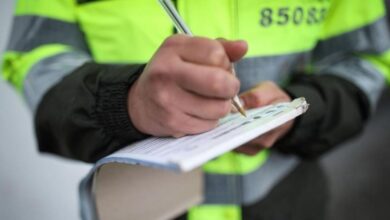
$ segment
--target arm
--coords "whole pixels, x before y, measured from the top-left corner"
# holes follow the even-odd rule
[[[312,74],[305,74],[299,73],[294,75],[286,90],[292,97],[305,96],[311,104],[311,108],[306,115],[296,121],[294,129],[275,146],[282,151],[289,153],[295,153],[303,157],[310,158],[317,157],[333,148],[337,145],[361,132],[367,119],[373,114],[379,97],[385,84],[385,77],[389,78],[389,68],[390,60],[387,55],[390,48],[390,36],[384,13],[384,6],[381,0],[372,2],[368,5],[361,3],[356,3],[352,9],[342,1],[329,10],[328,16],[332,16],[324,25],[323,39],[319,43],[314,51]],[[354,18],[352,23],[341,23],[347,17]],[[341,31],[346,27],[351,30]]]
[[[293,153],[306,158],[316,158],[341,143],[361,132],[367,119],[373,114],[377,101],[385,83],[385,75],[389,79],[389,67],[390,61],[389,56],[390,42],[389,31],[384,16],[383,2],[379,0],[374,2],[368,6],[363,3],[357,3],[352,7],[344,1],[337,2],[330,10],[323,28],[324,32],[321,40],[316,47],[313,53],[313,62],[308,69],[304,69],[293,75],[289,83],[284,88],[284,92],[279,86],[262,83],[250,91],[241,95],[247,107],[255,107],[279,101],[281,96],[284,101],[303,96],[311,103],[308,112],[296,120],[294,124],[290,123],[253,141],[238,151],[253,154],[265,147],[273,147],[285,153]],[[266,94],[277,94],[272,97]],[[368,11],[362,15],[361,11]]]
[[[157,51],[146,67],[134,65],[113,66],[88,63],[75,70],[50,89],[41,102],[36,117],[37,135],[41,150],[45,150],[62,155],[86,161],[95,161],[127,145],[150,135],[159,136],[179,136],[204,132],[215,127],[219,118],[230,112],[230,99],[237,93],[239,86],[238,80],[228,72],[230,65],[228,53],[231,59],[239,59],[246,51],[246,45],[241,42],[227,42],[221,43],[217,41],[203,38],[195,38],[178,35],[167,39]]]
[[[220,41],[203,38],[192,38],[179,35],[168,38],[157,51],[146,67],[138,64],[122,65],[97,64],[92,61],[84,39],[73,14],[73,0],[48,1],[46,6],[43,1],[31,3],[21,0],[17,7],[18,17],[24,16],[28,18],[31,14],[54,25],[45,26],[43,22],[31,22],[33,25],[14,26],[11,46],[5,58],[4,72],[7,79],[23,90],[35,115],[35,127],[39,148],[42,151],[89,162],[93,162],[125,146],[150,135],[163,136],[178,136],[203,132],[216,126],[219,118],[230,112],[230,100],[239,90],[239,81],[229,73],[231,61],[239,60],[246,52],[248,46],[243,42]],[[45,39],[48,30],[54,34],[54,39]],[[63,26],[70,26],[72,31],[63,32]],[[20,51],[12,45],[18,45],[26,51]],[[29,38],[17,37],[18,33]],[[61,14],[49,14],[60,10]],[[69,42],[69,39],[74,39],[75,43]],[[49,4],[51,10],[46,10]]]
[[[94,161],[128,143],[144,138],[146,135],[139,133],[132,125],[128,118],[126,101],[128,88],[143,69],[143,65],[126,65],[122,66],[97,64],[92,62],[87,45],[82,32],[77,24],[74,13],[74,4],[73,0],[39,1],[34,2],[19,0],[16,6],[16,14],[8,48],[4,58],[3,69],[4,77],[14,85],[23,95],[35,117],[35,127],[38,144],[40,151],[53,153],[72,158],[88,161]]]

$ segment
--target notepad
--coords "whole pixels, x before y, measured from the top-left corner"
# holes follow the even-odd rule
[[[304,98],[299,98],[290,102],[277,104],[249,110],[247,112],[248,117],[244,118],[239,114],[231,114],[221,119],[218,126],[214,129],[201,134],[187,136],[180,138],[163,138],[153,137],[130,145],[110,155],[99,160],[80,184],[80,202],[82,215],[84,220],[100,219],[171,219],[193,206],[202,202],[203,198],[203,177],[200,166],[205,163],[289,121],[306,112],[309,106]],[[149,207],[147,212],[141,207]],[[142,200],[138,199],[142,194]]]
[[[291,102],[275,104],[260,108],[252,109],[247,111],[248,118],[246,118],[237,113],[229,115],[221,119],[217,127],[210,131],[200,134],[187,136],[179,138],[169,138],[153,137],[126,147],[105,158],[110,161],[114,161],[153,167],[186,172],[198,167],[210,160],[226,152],[230,151],[251,140],[287,122],[304,113],[308,108],[308,104],[304,98],[297,98]]]

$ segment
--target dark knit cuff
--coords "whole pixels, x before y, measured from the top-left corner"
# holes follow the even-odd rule
[[[322,96],[318,89],[310,85],[303,83],[301,84],[297,83],[288,86],[284,89],[290,96],[293,99],[301,97],[304,97],[309,105],[309,108],[306,113],[296,119],[296,126],[301,125],[301,126],[310,125],[318,122],[325,116],[326,107]]]
[[[305,84],[292,84],[283,89],[290,95],[290,97],[293,99],[300,97],[304,97],[309,104],[309,108],[307,112],[299,117],[295,119],[294,125],[288,134],[287,134],[275,144],[275,148],[282,152],[286,153],[290,153],[301,154],[300,149],[300,145],[308,141],[314,137],[318,133],[320,121],[324,117],[325,105],[321,96],[317,89],[309,85]]]
[[[301,74],[295,76],[285,90],[293,98],[302,96],[306,98],[310,106],[306,113],[296,119],[293,129],[286,136],[276,143],[274,147],[279,150],[286,153],[293,153],[305,158],[316,158],[329,151],[339,144],[357,135],[363,128],[364,123],[368,116],[369,103],[367,98],[363,92],[357,87],[345,79],[330,74],[316,75],[309,75]]]
[[[121,141],[130,143],[147,137],[149,136],[137,130],[131,121],[128,112],[128,105],[127,101],[129,89],[138,78],[143,71],[144,65],[133,66],[122,66],[118,68],[109,68],[108,73],[102,76],[108,79],[101,79],[102,84],[97,91],[96,112],[97,119],[103,126],[105,133]],[[111,79],[116,77],[115,82]]]

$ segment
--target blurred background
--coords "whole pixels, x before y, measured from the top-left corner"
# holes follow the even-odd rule
[[[0,86],[0,219],[9,220],[27,219],[32,220],[62,220],[79,219],[78,200],[78,182],[84,177],[91,167],[90,165],[63,159],[53,156],[39,154],[36,149],[33,130],[32,117],[21,97],[5,82],[1,78]],[[383,96],[377,113],[369,123],[364,133],[357,139],[353,140],[324,157],[322,163],[328,175],[331,191],[330,204],[327,219],[332,220],[365,220],[369,219],[382,220],[390,220],[390,93],[389,88]],[[4,51],[12,20],[13,0],[1,0],[0,7],[0,56]]]

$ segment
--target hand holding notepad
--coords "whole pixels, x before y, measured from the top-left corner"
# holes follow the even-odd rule
[[[291,98],[283,89],[273,82],[269,81],[263,81],[250,89],[240,94],[241,99],[247,109],[258,108],[264,106],[278,103],[283,102],[290,102]],[[236,149],[234,151],[248,155],[255,155],[260,151],[269,148],[273,147],[275,143],[286,135],[292,129],[294,124],[294,119],[284,124],[261,136],[256,138],[245,144]]]

